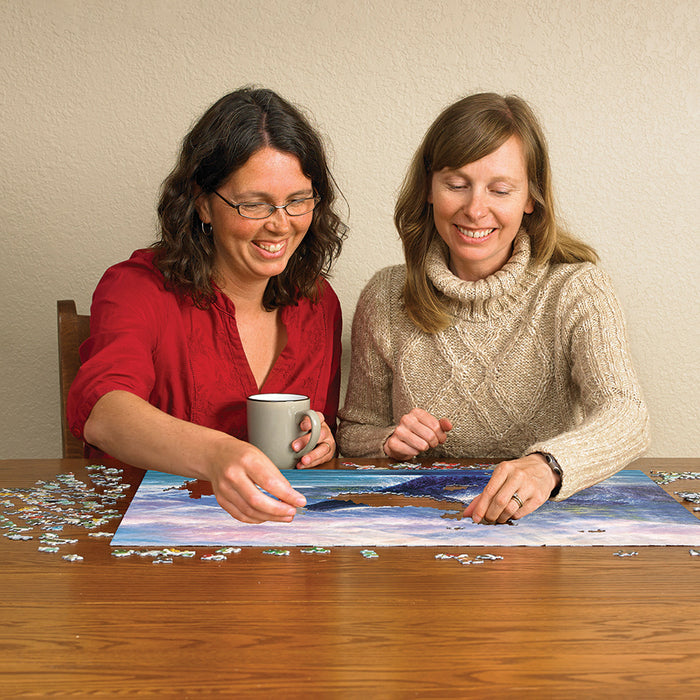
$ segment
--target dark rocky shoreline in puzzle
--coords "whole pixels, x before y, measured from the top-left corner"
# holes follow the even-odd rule
[[[461,492],[465,492],[470,489],[479,489],[481,483],[473,478],[473,473],[442,472],[434,475],[423,475],[407,481],[388,486],[373,489],[364,487],[360,490],[344,492],[362,496],[363,493],[381,494],[382,493],[413,497],[431,498],[437,501],[449,502],[464,505],[464,500],[452,495]],[[323,512],[343,508],[371,507],[369,505],[345,500],[330,499],[305,506],[306,510]]]

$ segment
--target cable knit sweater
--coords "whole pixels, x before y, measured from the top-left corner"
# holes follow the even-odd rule
[[[426,271],[435,287],[450,300],[451,326],[436,334],[422,332],[407,318],[401,297],[406,271],[403,265],[386,268],[377,273],[362,292],[353,321],[351,374],[337,439],[341,451],[346,456],[385,457],[382,446],[402,416],[417,406],[454,423],[445,443],[421,455],[428,457],[519,457],[535,452],[551,453],[563,469],[562,485],[556,500],[561,500],[612,475],[641,454],[649,443],[648,415],[629,354],[622,312],[607,275],[591,263],[536,265],[531,258],[529,236],[520,231],[510,260],[497,272],[483,280],[466,283],[449,271],[446,248],[440,240],[430,249]]]

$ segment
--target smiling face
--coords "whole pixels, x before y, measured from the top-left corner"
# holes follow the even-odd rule
[[[215,249],[214,271],[218,285],[229,291],[245,292],[264,290],[268,280],[284,271],[289,260],[303,239],[312,221],[313,212],[292,217],[280,209],[266,219],[246,219],[215,194],[202,194],[197,200],[196,206],[201,221],[212,226]],[[237,170],[229,176],[217,190],[226,199],[235,204],[248,203],[264,203],[284,205],[294,200],[314,196],[312,181],[303,173],[299,159],[291,154],[266,147],[257,151]]]
[[[485,278],[500,269],[510,257],[513,243],[525,213],[532,213],[534,206],[528,192],[528,177],[522,144],[516,136],[512,136],[497,149],[483,158],[456,169],[446,168],[433,173],[428,200],[433,206],[435,228],[450,250],[450,270],[463,280],[472,281]]]

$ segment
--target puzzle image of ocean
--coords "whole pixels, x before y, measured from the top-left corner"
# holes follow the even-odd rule
[[[486,526],[461,517],[465,506],[484,489],[491,471],[470,469],[414,470],[292,470],[284,473],[294,488],[306,495],[307,507],[299,509],[293,523],[246,524],[238,522],[219,507],[208,483],[149,470],[111,542],[113,547],[144,546],[363,546],[591,546],[700,545],[700,521],[642,472],[628,469],[559,503],[548,502],[531,515],[504,525]]]

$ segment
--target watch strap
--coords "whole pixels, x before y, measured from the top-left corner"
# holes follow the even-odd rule
[[[554,488],[550,494],[550,498],[557,496],[561,488],[563,477],[563,472],[558,462],[550,453],[539,452],[543,456],[547,463],[554,473],[559,476],[559,484]]]

